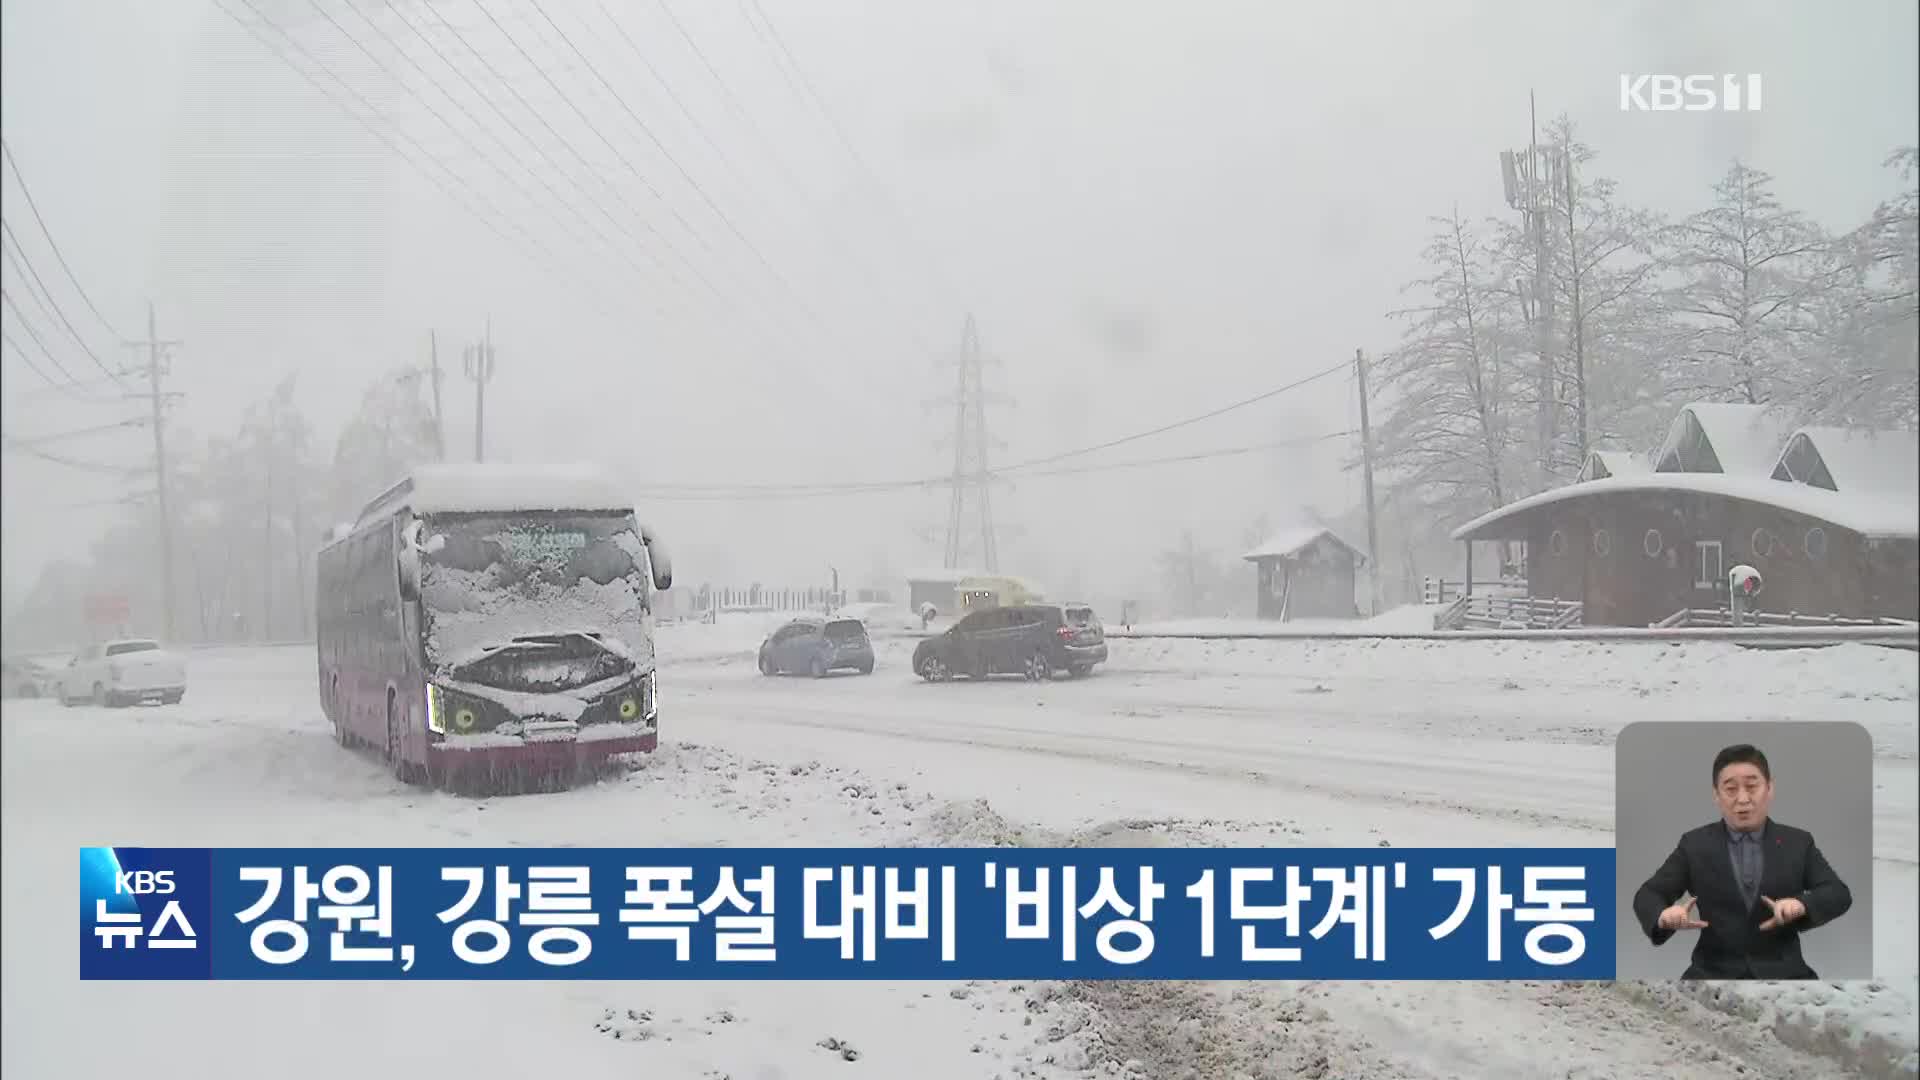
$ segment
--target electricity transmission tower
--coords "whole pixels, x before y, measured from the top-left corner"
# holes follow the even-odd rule
[[[999,568],[991,489],[994,479],[989,462],[989,450],[1005,448],[989,434],[986,417],[987,402],[1006,403],[1005,396],[985,391],[982,374],[986,365],[999,363],[998,359],[982,355],[975,320],[970,313],[965,321],[960,351],[947,363],[955,367],[955,391],[930,403],[952,409],[952,471],[947,483],[951,490],[945,541],[944,566],[949,569],[959,568],[964,556],[977,556],[984,571],[997,572]]]

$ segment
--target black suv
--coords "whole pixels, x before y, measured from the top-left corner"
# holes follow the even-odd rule
[[[929,682],[945,682],[957,674],[977,678],[1016,671],[1032,682],[1051,679],[1056,671],[1064,670],[1077,677],[1087,674],[1093,666],[1108,659],[1103,627],[1089,606],[1073,604],[1063,605],[1038,604],[998,607],[972,612],[941,634],[924,639],[915,650],[912,668]]]

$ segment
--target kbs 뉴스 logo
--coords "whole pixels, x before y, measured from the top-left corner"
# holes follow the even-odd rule
[[[167,849],[120,847],[86,847],[80,849],[80,974],[82,979],[204,979],[210,970],[210,867],[206,849]]]

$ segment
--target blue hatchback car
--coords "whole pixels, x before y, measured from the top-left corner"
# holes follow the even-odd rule
[[[874,670],[874,653],[865,625],[857,619],[808,617],[793,620],[772,633],[760,646],[757,665],[763,675],[806,674],[819,679],[836,670],[851,669],[865,676]]]

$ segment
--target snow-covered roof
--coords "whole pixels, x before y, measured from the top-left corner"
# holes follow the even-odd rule
[[[406,504],[416,513],[455,512],[507,512],[549,510],[633,510],[635,505],[632,495],[608,472],[592,464],[525,465],[521,464],[434,464],[416,467],[408,478],[369,505],[362,518],[395,505]]]
[[[1587,460],[1584,464],[1579,477],[1582,481],[1600,479],[1610,476],[1632,475],[1650,471],[1653,465],[1645,455],[1632,451],[1618,450],[1594,450],[1589,452]]]
[[[1251,561],[1266,558],[1288,558],[1293,557],[1325,536],[1354,554],[1357,558],[1364,559],[1364,555],[1328,528],[1321,526],[1293,526],[1277,530],[1262,543],[1242,556],[1243,560]]]
[[[1835,490],[1844,493],[1870,492],[1915,497],[1920,490],[1920,434],[1912,431],[1892,431],[1818,426],[1797,429],[1780,452],[1773,474],[1776,479],[1819,484],[1807,475],[1798,443],[1810,447],[1819,464],[1823,464]]]
[[[1008,583],[1037,598],[1045,596],[1045,591],[1036,581],[1016,575],[997,572],[980,572],[966,576],[956,584],[963,586],[976,583]]]
[[[1532,495],[1487,513],[1453,530],[1453,540],[1502,538],[1505,534],[1490,530],[1530,511],[1559,503],[1611,494],[1672,492],[1708,495],[1763,505],[1818,519],[1871,538],[1914,538],[1920,535],[1920,497],[1890,498],[1883,493],[1851,494],[1773,480],[1766,476],[1648,472],[1571,484]]]
[[[1791,429],[1786,417],[1769,406],[1741,403],[1696,402],[1683,408],[1672,424],[1665,442],[1654,456],[1657,470],[1688,472],[1707,471],[1680,452],[1678,468],[1668,455],[1691,449],[1686,446],[1693,424],[1703,434],[1724,475],[1769,476]]]

